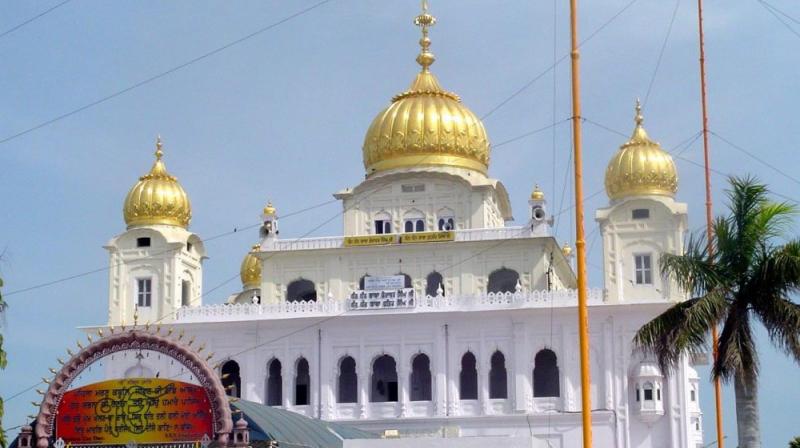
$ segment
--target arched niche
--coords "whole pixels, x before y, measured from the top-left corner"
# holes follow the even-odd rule
[[[212,368],[195,352],[183,345],[159,334],[137,329],[133,329],[104,337],[90,344],[72,356],[55,375],[43,397],[35,423],[36,448],[48,448],[53,434],[57,409],[65,393],[69,390],[72,383],[87,368],[102,358],[118,352],[133,350],[146,350],[158,352],[175,360],[192,373],[200,386],[206,390],[211,407],[213,429],[216,441],[223,445],[227,444],[233,426],[230,407],[221,381]]]

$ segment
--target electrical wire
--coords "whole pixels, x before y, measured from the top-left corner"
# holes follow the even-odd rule
[[[558,65],[570,57],[569,52],[561,57],[555,62],[531,79],[525,83],[511,94],[479,118],[483,121],[526,90],[552,70]],[[588,42],[601,32],[621,15],[639,0],[632,0],[627,4],[593,32],[586,38],[579,43],[578,48]]]
[[[772,164],[755,155],[754,153],[732,142],[714,131],[709,131],[709,133],[738,151],[743,153],[754,160],[771,169],[778,173],[787,179],[799,185],[800,185],[800,179],[796,178]]]
[[[757,0],[760,5],[767,11],[777,20],[788,30],[797,37],[800,38],[800,33],[796,30],[788,23],[777,14],[779,13],[784,16],[797,23],[800,23],[795,19],[780,10],[774,6],[762,0]]]
[[[3,144],[32,132],[101,104],[169,75],[221,52],[279,26],[287,22],[311,11],[334,0],[323,0],[316,3],[246,35],[225,44],[198,56],[188,60],[169,69],[144,79],[129,86],[65,113],[56,116],[26,129],[0,139],[0,144]]]
[[[65,0],[61,2],[22,22],[0,33],[0,38],[2,38],[25,26],[46,15],[60,7],[68,3],[73,0]]]
[[[659,69],[661,65],[662,59],[670,37],[680,4],[680,0],[676,0],[672,14],[663,43],[660,48],[655,67],[650,80],[643,103],[643,108],[647,105],[650,94],[658,73]]]

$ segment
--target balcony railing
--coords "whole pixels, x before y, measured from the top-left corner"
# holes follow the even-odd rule
[[[423,313],[465,311],[485,311],[510,309],[559,308],[577,306],[577,295],[575,290],[515,292],[478,294],[479,295],[415,296],[413,289],[402,289],[391,291],[357,291],[344,299],[328,299],[317,301],[282,301],[278,303],[258,304],[219,304],[196,307],[187,307],[179,309],[176,317],[178,322],[202,322],[264,320],[370,313]],[[588,299],[589,305],[599,305],[604,302],[603,289],[590,289]]]
[[[454,241],[460,242],[465,241],[481,241],[526,238],[533,236],[546,236],[544,230],[534,233],[526,226],[515,226],[511,227],[486,228],[459,230],[454,231]],[[334,237],[322,237],[287,239],[277,239],[273,241],[268,245],[261,245],[265,250],[272,251],[285,251],[331,249],[336,249],[345,247],[345,236],[336,236]]]

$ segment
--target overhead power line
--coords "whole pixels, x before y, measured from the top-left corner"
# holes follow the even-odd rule
[[[302,15],[334,0],[323,0],[294,13],[235,40],[229,42],[212,50],[159,73],[120,90],[91,102],[85,105],[42,122],[17,133],[7,136],[0,140],[0,144],[6,143],[17,138],[84,111],[106,102],[138,88],[153,82],[180,70],[217,54],[234,46],[246,41]]]
[[[481,120],[484,120],[526,90],[552,70],[558,65],[569,57],[569,53],[559,58],[552,64],[533,78],[525,83],[509,96],[481,116]],[[601,32],[634,4],[639,0],[632,0],[622,8],[609,19],[594,31],[586,38],[579,43],[578,48],[579,48],[588,42]]]
[[[61,2],[22,22],[0,33],[0,38],[2,38],[27,25],[46,15],[60,7],[68,3],[73,0],[65,0]]]
[[[670,37],[680,4],[680,0],[676,0],[672,14],[663,43],[660,48],[655,67],[650,80],[648,86],[643,102],[643,106],[646,106],[659,70],[661,65],[662,59]]]
[[[800,38],[800,33],[796,30],[788,23],[780,16],[782,16],[800,25],[800,21],[790,16],[773,5],[762,0],[757,0],[759,4],[777,20],[789,31],[797,37]]]

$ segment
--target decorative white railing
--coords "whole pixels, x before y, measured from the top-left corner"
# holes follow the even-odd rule
[[[395,296],[374,299],[357,297],[349,297],[343,300],[331,299],[316,301],[307,301],[283,302],[268,304],[220,304],[180,308],[177,313],[177,322],[205,322],[279,319],[370,313],[419,313],[465,311],[481,311],[510,309],[557,308],[577,306],[577,295],[575,290],[517,292],[472,295],[415,297],[412,290],[404,290],[398,290]],[[604,300],[604,293],[602,289],[590,289],[588,299],[589,305],[601,305]]]
[[[531,231],[527,226],[515,226],[513,227],[487,228],[460,230],[454,231],[455,235],[454,241],[479,241],[524,238],[534,236],[545,236],[545,232],[543,231],[533,235]],[[269,246],[261,245],[265,250],[276,251],[310,250],[327,249],[335,249],[345,247],[345,237],[341,236],[323,237],[286,239],[277,239],[271,242]]]

